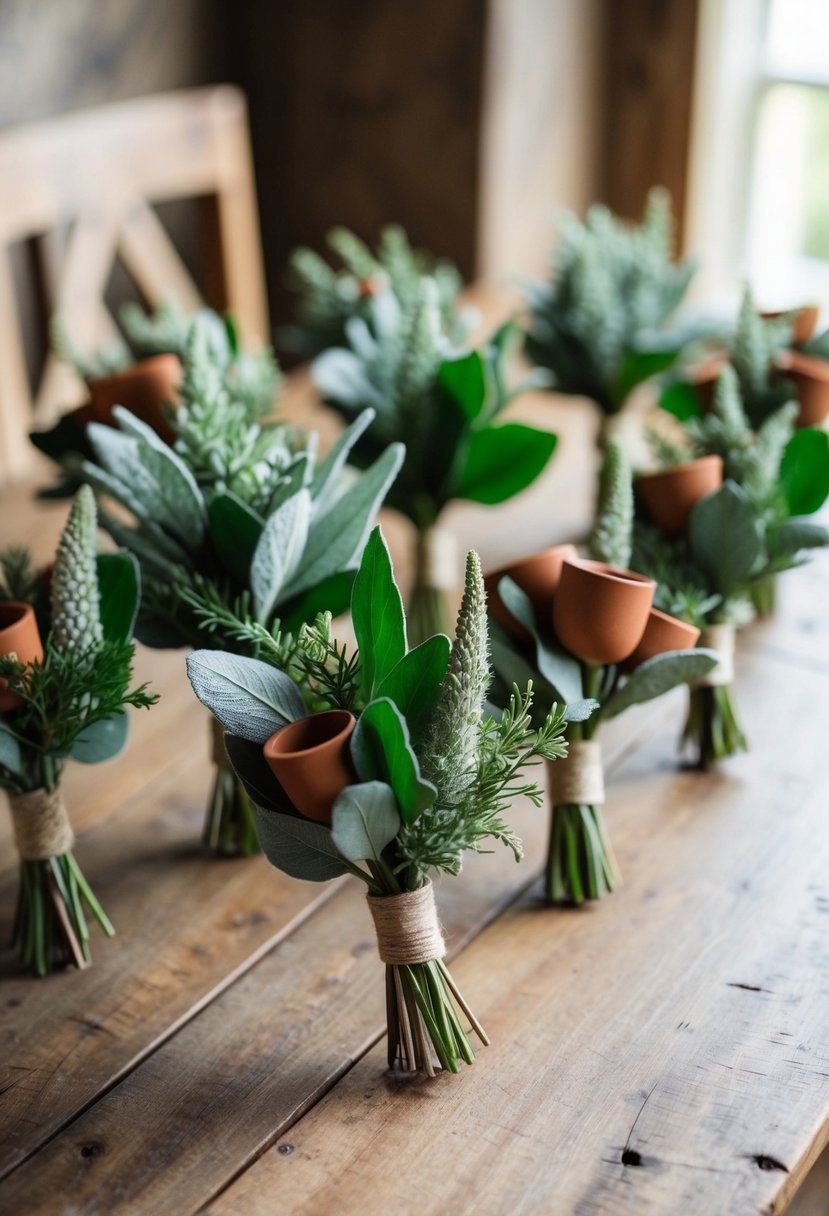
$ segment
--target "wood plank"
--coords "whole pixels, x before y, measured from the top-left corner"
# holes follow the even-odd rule
[[[14,1209],[24,1198],[31,1211],[70,1188],[74,1212],[191,1211],[205,1202],[331,1086],[382,1033],[384,1000],[382,977],[361,887],[350,881],[346,887],[218,999],[0,1185],[0,1204]],[[535,864],[519,870],[508,851],[468,859],[462,878],[439,884],[442,921],[456,947],[467,942],[532,882],[546,839],[546,813],[523,803],[513,817]],[[101,1022],[93,1057],[99,1073],[88,1087],[85,1062],[74,1057],[68,1069],[64,1067],[65,1042],[48,1051],[78,1111],[89,1105],[101,1083],[102,1057],[119,1055],[106,1032],[120,1036],[123,1013],[101,1015],[85,1012],[84,1023]],[[630,722],[624,731],[617,722],[608,732],[607,749],[613,765],[632,745]],[[30,1050],[44,1042],[44,1026],[29,1031],[21,1011],[19,1030]],[[44,1109],[37,1105],[38,1127],[22,1131],[30,1150],[43,1140]],[[187,933],[188,941],[209,949],[210,933],[204,924],[199,935]],[[268,896],[257,882],[253,908],[269,908]],[[638,729],[647,730],[654,715],[639,713]],[[14,1046],[13,1066],[28,1061],[24,1051]],[[181,873],[181,893],[191,886],[187,874]],[[182,929],[196,910],[180,913]],[[152,939],[152,927],[145,924],[137,932]],[[86,1042],[76,1024],[69,1034]]]
[[[413,1083],[385,1075],[382,1044],[360,1061],[328,1096],[205,1210],[212,1216],[253,1216],[279,1209],[300,1215],[332,1210],[343,1216],[415,1210],[423,1214],[468,1210],[471,1196],[479,1216],[549,1212],[706,1215],[781,1211],[829,1134],[829,1044],[826,1037],[829,960],[826,811],[829,777],[822,762],[829,689],[824,676],[765,657],[746,666],[740,683],[756,751],[716,775],[668,772],[662,733],[631,759],[612,787],[615,837],[627,884],[612,898],[586,912],[540,913],[532,895],[493,924],[452,968],[494,1041],[464,1076]],[[774,688],[774,713],[769,712],[769,684]]]

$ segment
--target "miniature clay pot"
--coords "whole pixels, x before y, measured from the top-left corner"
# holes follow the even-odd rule
[[[20,662],[27,665],[43,659],[43,649],[33,607],[29,604],[18,601],[0,602],[0,655],[7,657],[13,656]],[[22,703],[20,697],[7,691],[7,681],[0,678],[0,711],[4,712],[15,708]]]
[[[795,386],[799,408],[796,425],[800,427],[820,426],[829,414],[829,361],[805,355],[795,351],[785,351],[778,357],[777,366]]]
[[[631,671],[647,660],[669,651],[690,649],[696,645],[700,635],[700,629],[651,606],[644,632],[635,650],[622,664],[623,670]]]
[[[791,344],[798,346],[804,344],[812,337],[817,325],[820,310],[818,305],[806,305],[797,309],[770,311],[762,311],[760,315],[765,320],[776,320],[787,315],[791,318],[792,330]]]
[[[703,413],[708,413],[713,408],[717,384],[720,374],[728,364],[729,360],[726,355],[717,355],[689,369],[688,373],[688,381],[695,390]]]
[[[548,620],[554,596],[560,581],[563,560],[577,557],[576,547],[570,543],[552,547],[493,571],[485,577],[484,584],[487,594],[489,611],[495,621],[511,636],[520,641],[527,641],[530,637],[529,631],[508,611],[498,595],[498,583],[504,577],[509,577],[524,591],[532,603],[538,621]]]
[[[295,721],[277,730],[264,744],[263,754],[272,771],[295,807],[303,816],[330,825],[332,805],[341,791],[357,779],[351,762],[349,744],[356,721],[355,716],[344,710],[330,710]]]
[[[596,665],[616,664],[632,653],[643,636],[657,583],[645,576],[592,560],[564,560],[558,591],[553,603],[553,623],[558,639],[574,655],[585,662]]]
[[[166,442],[171,443],[175,437],[165,412],[165,405],[176,402],[182,377],[182,368],[178,356],[171,354],[162,354],[137,362],[119,373],[90,381],[89,390],[96,421],[113,426],[112,410],[115,405],[121,405],[150,427]]]
[[[714,492],[723,485],[723,461],[719,455],[709,454],[683,464],[672,466],[657,472],[640,475],[637,479],[637,488],[650,517],[668,536],[679,536],[685,533],[692,509],[699,500]]]

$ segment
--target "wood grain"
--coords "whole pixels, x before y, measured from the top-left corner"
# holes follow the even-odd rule
[[[294,1214],[466,1211],[473,1195],[476,1213],[685,1214],[780,1212],[829,1134],[829,1045],[826,1038],[829,962],[826,808],[829,776],[820,758],[829,703],[829,686],[821,675],[765,658],[746,671],[742,691],[756,752],[712,777],[670,772],[661,734],[630,760],[611,787],[615,837],[627,883],[615,897],[586,912],[542,913],[531,896],[496,921],[452,968],[494,1041],[464,1076],[414,1084],[384,1074],[382,1047],[375,1048],[290,1132],[207,1208],[211,1216],[256,1216],[279,1207]],[[763,691],[774,681],[775,713],[765,712]],[[779,745],[781,724],[796,721],[783,749]]]

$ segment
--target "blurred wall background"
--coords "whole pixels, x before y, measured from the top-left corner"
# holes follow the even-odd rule
[[[421,0],[416,4],[388,0],[0,0],[0,126],[159,91],[221,81],[237,82],[248,95],[272,319],[278,324],[289,312],[283,271],[289,251],[299,242],[321,247],[328,227],[342,222],[370,240],[389,219],[404,223],[413,240],[457,261],[465,275],[540,272],[545,264],[557,206],[579,210],[598,197],[625,215],[638,215],[648,187],[657,181],[671,188],[681,221],[685,193],[698,0]],[[186,259],[197,272],[195,229],[185,205],[160,212]],[[130,292],[115,276],[114,296]]]

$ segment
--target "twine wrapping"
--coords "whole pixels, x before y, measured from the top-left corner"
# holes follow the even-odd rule
[[[229,767],[229,761],[224,742],[224,728],[222,724],[218,719],[211,715],[210,722],[210,741],[212,763],[216,766],[225,768]]]
[[[446,529],[433,527],[424,532],[418,532],[417,541],[416,561],[419,574],[418,582],[423,586],[436,590],[448,592],[454,590],[459,583],[458,568],[458,548],[454,535]]]
[[[71,850],[74,840],[74,834],[59,791],[40,789],[24,794],[8,794],[17,849],[22,860],[45,860],[63,855]]]
[[[403,966],[427,962],[445,957],[446,948],[436,909],[432,883],[428,880],[416,890],[390,896],[368,896],[367,900],[374,924],[380,958],[385,964]]]
[[[601,806],[605,800],[604,777],[600,743],[596,740],[570,742],[567,757],[548,763],[553,807],[571,805]]]
[[[720,657],[718,663],[710,672],[695,683],[694,687],[710,687],[728,685],[733,683],[736,633],[734,625],[729,623],[723,623],[710,626],[703,630],[697,645],[717,651]]]

